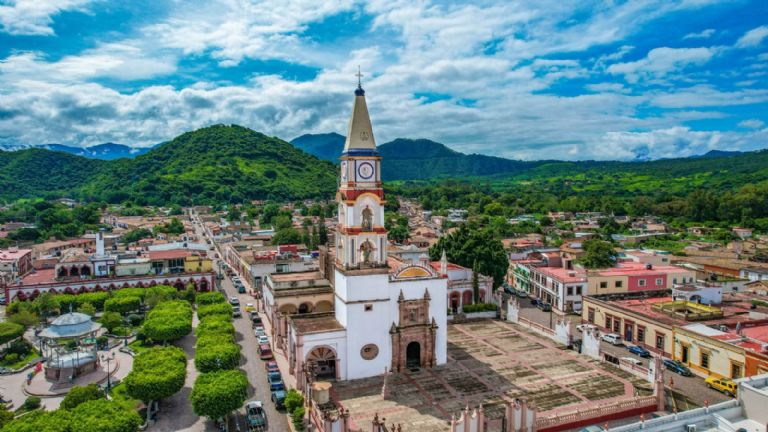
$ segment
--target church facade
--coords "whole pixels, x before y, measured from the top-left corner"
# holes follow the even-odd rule
[[[401,260],[387,255],[388,240],[384,222],[385,201],[381,179],[381,158],[377,150],[363,89],[358,85],[343,153],[340,158],[340,179],[336,198],[338,203],[338,222],[332,244],[322,249],[320,276],[333,287],[333,311],[283,316],[285,332],[275,342],[286,349],[291,373],[302,384],[310,364],[317,379],[355,379],[381,375],[386,370],[398,372],[408,368],[429,367],[445,363],[447,358],[447,274],[434,268],[425,255],[417,261]]]

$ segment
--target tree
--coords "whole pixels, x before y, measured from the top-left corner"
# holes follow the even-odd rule
[[[131,296],[121,296],[108,299],[104,304],[104,308],[105,312],[116,312],[123,315],[136,310],[141,306],[141,300],[139,297]]]
[[[161,303],[149,312],[143,325],[142,330],[145,336],[155,341],[161,341],[164,343],[182,338],[192,331],[192,310],[190,304],[183,300],[175,300]]]
[[[72,414],[66,410],[42,411],[38,410],[21,417],[15,419],[11,421],[3,427],[2,432],[71,432]]]
[[[390,229],[388,233],[388,237],[396,242],[401,244],[405,242],[410,236],[409,230],[407,226],[397,225]]]
[[[7,343],[22,336],[25,331],[25,327],[20,324],[12,322],[0,322],[0,346]]]
[[[123,322],[123,317],[119,313],[115,312],[105,312],[98,321],[111,333],[115,329],[121,326]]]
[[[434,261],[439,260],[444,250],[450,262],[469,268],[473,267],[476,260],[478,271],[482,274],[492,276],[494,281],[494,288],[502,284],[509,265],[508,258],[502,243],[488,230],[472,230],[464,223],[459,229],[448,235],[443,237],[429,249],[430,258]]]
[[[202,319],[210,316],[219,315],[227,317],[232,317],[232,307],[227,303],[213,303],[215,304],[202,305],[198,307],[197,312],[198,318],[202,320]]]
[[[219,334],[203,337],[199,337],[196,345],[195,358],[195,365],[198,370],[203,373],[226,369],[234,369],[239,365],[240,357],[240,347],[232,341],[232,335],[225,335]]]
[[[479,272],[477,264],[477,261],[475,261],[472,268],[472,284],[474,303],[476,304],[480,302],[479,285]]]
[[[1,428],[6,424],[13,420],[15,416],[13,412],[9,411],[6,407],[5,404],[0,404],[0,428]]]
[[[200,293],[196,295],[196,301],[199,306],[213,304],[222,303],[226,303],[227,301],[226,297],[222,293],[215,291],[210,292],[206,292]]]
[[[101,399],[84,402],[72,410],[71,425],[73,431],[82,432],[138,432],[140,426],[142,422],[141,418],[135,411],[126,409],[118,403],[104,399]]]
[[[190,397],[194,412],[198,415],[207,417],[212,420],[224,417],[233,411],[243,406],[247,393],[248,381],[245,375],[237,370],[226,370],[200,374],[195,382]]]
[[[154,347],[139,354],[135,358],[132,370],[125,379],[126,390],[131,397],[142,401],[148,405],[153,401],[158,401],[174,395],[183,388],[186,377],[186,357],[183,351],[179,348],[167,346],[168,347]]]
[[[25,309],[24,310],[20,310],[9,317],[8,321],[24,326],[26,328],[36,325],[39,321],[37,314],[34,313],[29,310]]]
[[[39,296],[35,299],[33,303],[39,315],[44,319],[48,317],[51,313],[57,311],[57,303],[54,298],[53,294],[48,292],[44,292]]]
[[[74,386],[66,395],[61,404],[61,408],[64,409],[70,410],[75,408],[83,403],[93,400],[103,399],[104,395],[97,384],[90,384],[86,386]]]
[[[325,219],[321,214],[318,224],[318,241],[320,245],[326,245],[328,242],[328,234],[327,229],[325,223]]]
[[[87,303],[87,302],[82,304],[78,307],[77,312],[82,313],[88,315],[92,317],[96,315],[96,309],[91,303]]]
[[[126,244],[133,243],[145,238],[152,238],[153,236],[152,232],[145,228],[135,229],[130,231],[126,233],[121,237],[121,241]]]
[[[587,268],[606,268],[611,267],[616,263],[617,254],[612,244],[608,242],[596,239],[589,239],[582,244],[586,254],[580,261],[583,266]]]
[[[289,227],[276,232],[271,241],[273,245],[296,244],[301,243],[301,233],[297,230],[291,227]]]

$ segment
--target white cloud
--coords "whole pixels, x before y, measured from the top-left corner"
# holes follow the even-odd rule
[[[717,106],[732,106],[754,104],[768,102],[768,89],[744,89],[736,91],[721,91],[709,85],[697,85],[691,87],[674,90],[664,93],[650,94],[650,103],[655,106],[663,108],[710,107]]]
[[[736,42],[735,46],[738,48],[745,48],[758,46],[768,35],[768,26],[764,25],[751,30],[747,32]]]
[[[709,28],[697,33],[692,33],[686,34],[683,38],[684,40],[691,39],[707,39],[711,37],[716,31],[717,30]]]
[[[764,122],[758,119],[750,119],[739,122],[737,126],[742,128],[753,129],[758,129],[762,128],[765,124]]]
[[[52,17],[64,11],[85,11],[87,6],[95,0],[8,0],[8,4],[0,5],[0,31],[15,35],[53,35],[55,31],[50,27],[53,22]]]
[[[645,58],[632,62],[613,64],[607,68],[607,72],[613,74],[620,74],[624,75],[626,80],[633,83],[641,79],[646,79],[662,77],[671,73],[680,71],[691,65],[702,65],[708,62],[716,54],[716,49],[703,47],[697,48],[677,48],[662,47],[652,49]]]

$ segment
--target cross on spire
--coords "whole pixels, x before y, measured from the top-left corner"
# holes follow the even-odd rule
[[[358,65],[358,73],[354,75],[358,77],[358,88],[362,88],[361,85],[361,79],[363,75],[361,72],[360,67],[360,65]]]

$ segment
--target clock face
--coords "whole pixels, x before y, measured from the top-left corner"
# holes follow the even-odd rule
[[[358,164],[357,171],[359,177],[363,179],[367,180],[372,178],[374,173],[374,169],[373,165],[369,162],[363,162]]]
[[[342,161],[341,164],[341,179],[344,181],[346,181],[347,177],[347,163],[346,161]]]

